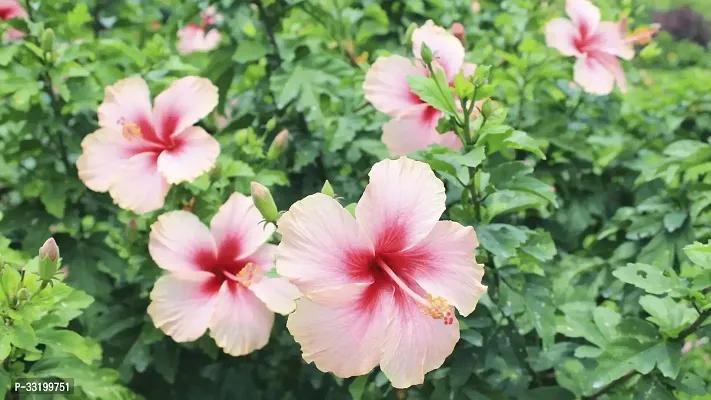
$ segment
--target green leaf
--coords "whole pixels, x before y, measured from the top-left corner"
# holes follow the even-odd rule
[[[608,344],[605,349],[605,353],[597,358],[598,363],[597,374],[600,379],[610,382],[624,375],[631,370],[635,370],[642,374],[649,374],[656,366],[664,376],[674,379],[678,375],[680,366],[679,361],[681,353],[681,347],[679,343],[665,342],[641,342],[631,338],[620,338]]]
[[[525,150],[534,154],[545,161],[546,157],[542,150],[541,151],[540,144],[535,139],[529,136],[526,132],[515,130],[512,135],[505,139],[504,138],[504,143],[508,144],[510,147],[518,149]]]
[[[558,207],[558,205],[555,192],[553,187],[531,176],[519,176],[501,184],[498,188],[505,189],[517,190],[530,193],[540,197],[555,206],[553,207]]]
[[[27,322],[15,319],[12,326],[6,327],[7,334],[10,338],[11,343],[15,346],[27,350],[36,351],[36,346],[38,343],[35,333],[31,326]]]
[[[525,231],[511,225],[503,224],[491,224],[477,227],[477,236],[483,248],[492,253],[501,257],[508,258],[516,256],[516,251],[522,244],[526,242],[528,236]]]
[[[688,213],[683,211],[677,211],[675,212],[669,213],[664,216],[664,226],[668,232],[672,232],[676,230],[682,226],[687,217]]]
[[[695,320],[698,314],[694,309],[676,302],[670,297],[661,298],[649,295],[645,295],[640,298],[639,303],[650,316],[646,319],[657,325],[666,334],[672,337],[676,337],[683,328]]]
[[[437,154],[435,157],[449,163],[453,162],[461,165],[469,167],[474,168],[478,167],[486,158],[485,151],[485,147],[477,147],[472,150],[466,154],[463,155],[457,152],[452,151],[442,154]]]
[[[52,185],[46,185],[40,197],[40,199],[44,205],[48,213],[58,218],[63,218],[66,205],[66,187],[58,184],[54,184]]]
[[[233,60],[241,63],[245,63],[258,60],[262,58],[267,54],[268,50],[261,42],[252,40],[246,40],[238,44],[237,49],[232,58]]]
[[[481,347],[483,343],[483,337],[478,331],[469,329],[465,331],[461,332],[461,339],[477,347]]]
[[[539,261],[543,262],[552,260],[557,253],[556,247],[549,233],[541,230],[530,232],[525,245],[521,247],[521,251],[525,252],[535,258]]]
[[[487,209],[488,214],[488,219],[491,220],[497,216],[531,208],[546,206],[549,203],[540,196],[517,190],[500,190],[488,196],[484,203]]]
[[[683,248],[684,252],[691,261],[700,266],[706,269],[711,269],[711,240],[707,244],[703,244],[696,242]]]
[[[634,400],[675,400],[676,398],[659,380],[654,377],[644,377],[635,387]]]
[[[436,109],[452,116],[457,116],[457,109],[452,95],[449,91],[446,80],[443,76],[441,71],[436,71],[435,75],[435,79],[426,76],[418,75],[413,75],[407,76],[407,81],[411,91],[423,101]]]
[[[367,382],[368,382],[369,374],[365,374],[354,379],[352,383],[349,385],[348,390],[353,400],[360,400],[363,396]]]
[[[90,341],[84,338],[75,332],[67,330],[44,329],[36,332],[39,343],[43,344],[60,352],[74,355],[85,363],[90,364],[101,358],[101,351],[97,344],[88,342]]]
[[[640,288],[651,294],[662,294],[670,292],[679,287],[679,283],[677,279],[665,276],[661,270],[648,264],[636,263],[638,264],[629,263],[627,266],[616,269],[612,274],[617,278],[624,282]]]

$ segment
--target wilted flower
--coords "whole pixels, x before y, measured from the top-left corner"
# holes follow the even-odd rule
[[[301,347],[304,360],[315,363],[320,370],[331,372],[343,378],[367,373],[378,365],[397,389],[423,383],[425,373],[440,367],[459,339],[458,321],[454,316],[454,306],[465,316],[474,310],[479,298],[487,289],[481,284],[483,265],[477,264],[473,253],[478,243],[474,229],[451,221],[438,221],[445,208],[445,188],[427,164],[402,157],[398,160],[386,160],[375,164],[370,172],[370,182],[355,209],[355,218],[334,199],[321,193],[313,194],[294,204],[279,220],[278,231],[283,237],[277,252],[277,271],[294,283],[305,296],[297,302],[297,310],[289,316],[287,327]]]
[[[150,296],[151,300],[148,311],[155,325],[178,342],[196,341],[208,329],[217,344],[228,354],[236,356],[247,354],[264,346],[268,341],[276,312],[286,314],[294,310],[294,300],[300,296],[299,291],[284,278],[272,278],[265,275],[273,266],[276,246],[266,243],[274,231],[274,226],[270,224],[264,227],[260,224],[262,218],[249,197],[235,192],[221,207],[207,228],[195,215],[184,211],[174,211],[161,215],[151,227],[149,251],[154,261],[168,273],[157,280]]]
[[[26,18],[27,14],[23,7],[15,0],[0,0],[0,20],[8,20],[14,18]],[[22,32],[14,28],[9,28],[6,32],[6,40],[12,41],[20,39],[26,35]]]
[[[429,72],[420,59],[423,42],[433,51],[435,68],[442,68],[451,86],[455,75],[462,71],[466,77],[474,74],[476,65],[464,62],[464,49],[461,42],[454,36],[441,27],[437,26],[430,20],[423,26],[414,30],[412,35],[413,51],[417,62],[398,55],[393,55],[378,58],[367,73],[363,87],[366,99],[378,110],[394,118],[384,125],[382,139],[392,155],[404,155],[436,143],[457,150],[463,145],[454,132],[440,134],[435,130],[442,113],[427,104],[411,91],[407,82],[407,76],[414,75],[428,76]]]
[[[218,142],[203,129],[193,125],[211,112],[218,102],[218,90],[208,79],[190,76],[178,80],[156,97],[152,108],[148,86],[143,79],[137,77],[124,79],[106,88],[104,102],[98,107],[98,120],[100,129],[85,137],[82,143],[83,152],[77,161],[79,177],[90,189],[99,192],[108,192],[120,207],[141,214],[161,208],[170,185],[192,180],[213,167],[220,150]]]
[[[630,60],[634,57],[634,42],[648,40],[657,31],[659,27],[630,36],[626,35],[626,19],[624,18],[619,22],[600,21],[600,10],[587,0],[566,0],[566,12],[571,19],[557,18],[548,22],[545,27],[546,41],[547,45],[556,49],[566,56],[573,56],[577,58],[574,69],[574,80],[586,91],[592,94],[601,95],[609,94],[616,83],[622,92],[626,92],[626,78],[617,57]]]

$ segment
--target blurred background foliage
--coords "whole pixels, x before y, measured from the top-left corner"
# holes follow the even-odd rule
[[[68,327],[83,336],[92,356],[62,355],[71,360],[48,366],[47,360],[67,346],[39,343],[43,359],[7,355],[0,373],[30,374],[45,367],[61,378],[86,370],[77,398],[424,399],[570,399],[574,398],[711,399],[709,325],[692,326],[711,306],[711,247],[701,245],[711,240],[711,57],[703,45],[662,32],[625,67],[630,84],[629,93],[593,98],[571,83],[572,63],[545,46],[542,33],[545,22],[564,13],[564,1],[346,0],[95,1],[29,0],[28,20],[14,19],[0,25],[0,32],[12,27],[28,33],[22,41],[5,41],[0,49],[0,251],[3,262],[16,268],[31,259],[47,237],[53,236],[61,248],[67,284],[94,298]],[[529,173],[549,187],[516,189],[511,197],[491,196],[485,206],[498,211],[485,221],[464,221],[457,204],[461,190],[445,175],[454,167],[427,150],[418,155],[446,179],[451,206],[446,217],[474,225],[482,245],[478,259],[486,264],[485,284],[498,288],[496,298],[485,297],[473,315],[461,320],[462,338],[442,368],[427,375],[425,384],[396,392],[378,370],[360,378],[340,379],[304,363],[280,316],[265,349],[240,358],[226,356],[208,339],[178,345],[155,328],[146,314],[149,292],[160,271],[146,251],[149,227],[162,210],[140,216],[119,209],[106,194],[92,193],[78,180],[75,165],[82,138],[97,129],[96,112],[106,86],[126,76],[142,75],[156,94],[179,76],[207,76],[220,89],[220,103],[214,113],[200,123],[221,142],[219,167],[192,183],[172,188],[163,211],[187,208],[206,221],[233,191],[248,193],[252,179],[270,187],[281,209],[314,192],[328,179],[345,204],[358,200],[372,164],[389,155],[380,140],[381,126],[388,119],[365,102],[361,87],[367,67],[379,56],[394,53],[409,56],[408,27],[430,20],[446,28],[459,21],[465,28],[466,61],[492,65],[493,98],[509,108],[505,123],[534,137],[545,158],[512,149],[496,155],[490,185],[501,185],[515,173]],[[175,48],[177,29],[200,20],[200,11],[213,4],[225,19],[214,27],[223,35],[218,49],[181,56]],[[604,19],[615,20],[628,13],[631,28],[650,24],[657,10],[679,6],[673,1],[598,0]],[[277,160],[268,160],[264,153],[273,139],[284,128],[290,132],[288,147]],[[52,54],[44,54],[39,41],[46,27],[57,34]],[[699,0],[690,6],[711,18],[711,3]],[[115,390],[96,390],[100,382],[117,386]]]

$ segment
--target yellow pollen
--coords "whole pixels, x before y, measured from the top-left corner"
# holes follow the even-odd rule
[[[257,283],[262,280],[262,275],[261,271],[256,264],[252,263],[248,263],[237,275],[235,279],[245,287],[250,287],[248,286],[253,283]]]
[[[137,124],[130,122],[126,123],[124,123],[122,129],[122,134],[124,138],[130,141],[134,138],[137,138],[141,136],[141,130],[140,128]]]

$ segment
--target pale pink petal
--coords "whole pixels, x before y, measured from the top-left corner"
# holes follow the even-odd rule
[[[131,77],[119,81],[105,88],[104,95],[104,99],[97,111],[99,127],[109,128],[120,134],[125,123],[134,123],[140,128],[141,134],[144,138],[150,141],[155,141],[155,135],[153,131],[151,119],[151,106],[149,89],[145,81],[139,77]]]
[[[6,20],[14,18],[26,18],[27,14],[23,7],[19,3],[17,0],[0,0],[0,20]]]
[[[419,150],[426,149],[429,145],[437,143],[443,143],[439,133],[436,130],[437,123],[442,113],[431,107],[425,104],[423,104],[409,109],[398,118],[393,119],[382,126],[383,134],[381,139],[386,146],[390,154],[399,156],[403,156]],[[457,148],[461,147],[461,143],[457,140],[444,141],[446,147]]]
[[[582,39],[586,38],[595,32],[600,21],[601,17],[599,9],[587,0],[566,0],[566,12],[570,17],[576,26]]]
[[[296,311],[288,316],[287,328],[301,348],[303,359],[308,363],[314,362],[317,368],[324,372],[331,372],[342,378],[363,375],[371,371],[379,362],[382,355],[382,346],[392,303],[392,294],[384,294],[366,305],[362,304],[360,300],[369,285],[353,284],[341,288],[325,290],[323,294],[331,300],[330,304],[322,305],[305,298],[298,299]]]
[[[596,95],[608,95],[613,89],[615,80],[614,76],[610,73],[600,61],[595,58],[587,56],[579,58],[576,62],[574,68],[574,81],[582,87],[588,93]]]
[[[476,71],[477,65],[474,63],[464,63],[462,66],[460,71],[462,72],[465,77],[468,77],[474,75]]]
[[[593,49],[611,54],[630,61],[635,56],[634,46],[632,42],[626,39],[626,34],[623,27],[619,23],[606,21],[602,21],[599,25],[592,40],[593,44]]]
[[[615,56],[610,54],[599,52],[593,52],[590,56],[595,58],[598,62],[602,64],[613,77],[619,88],[622,93],[625,93],[627,89],[626,80],[625,74],[619,61]]]
[[[424,290],[435,297],[442,297],[450,304],[456,307],[461,314],[466,316],[473,312],[480,297],[486,292],[487,288],[481,284],[484,271],[483,265],[477,263],[474,256],[474,251],[479,245],[475,232],[472,227],[465,227],[455,222],[449,221],[438,221],[429,235],[414,247],[400,254],[392,256],[395,261],[407,265],[411,276]]]
[[[219,31],[215,29],[212,29],[206,33],[203,41],[200,48],[201,51],[206,52],[210,51],[214,49],[218,46],[221,39],[221,35]]]
[[[370,237],[378,252],[385,253],[407,249],[418,243],[427,236],[434,227],[445,209],[445,190],[442,181],[437,178],[428,164],[402,157],[397,160],[384,160],[375,164],[369,173],[370,181],[355,210],[357,221]]]
[[[162,208],[170,186],[157,169],[157,153],[140,153],[123,162],[113,179],[109,192],[114,201],[122,208],[140,214],[156,210]]]
[[[255,264],[261,268],[264,272],[271,270],[275,265],[275,261],[277,249],[276,245],[265,243],[258,248],[255,252],[247,256],[248,261]]]
[[[204,30],[195,24],[189,24],[177,32],[178,39],[177,48],[180,54],[186,55],[199,50],[204,36]]]
[[[278,221],[278,232],[283,236],[277,251],[277,272],[291,281],[302,293],[311,295],[315,292],[344,285],[349,283],[365,281],[349,274],[354,268],[353,263],[373,255],[373,245],[353,217],[335,200],[329,196],[318,193],[309,196],[295,203],[291,207]]]
[[[171,86],[157,96],[154,103],[153,120],[158,136],[167,142],[171,136],[179,134],[184,130],[193,125],[206,116],[215,108],[218,102],[218,88],[212,84],[209,79],[193,76],[189,76],[173,82]]]
[[[202,256],[208,259],[215,259],[217,254],[215,243],[209,229],[193,214],[186,211],[172,211],[161,215],[151,226],[151,230],[149,242],[149,253],[159,267],[169,271],[198,271],[202,269],[200,261]]]
[[[285,315],[291,313],[296,308],[295,300],[302,296],[299,290],[285,278],[268,278],[264,277],[259,281],[249,285],[249,289],[273,312]]]
[[[170,336],[177,342],[185,342],[197,340],[206,330],[216,304],[216,291],[212,282],[212,274],[205,272],[183,272],[179,274],[171,273],[158,278],[150,295],[151,302],[147,311],[155,326],[163,331],[166,335]]]
[[[437,143],[441,146],[457,151],[462,147],[462,143],[458,136],[454,132],[450,131],[439,135]]]
[[[236,259],[243,259],[255,253],[271,236],[275,229],[274,224],[262,224],[263,218],[255,206],[251,198],[236,192],[222,205],[210,222],[210,229],[219,249],[228,246],[237,246]]]
[[[414,30],[412,35],[413,49],[414,56],[419,59],[421,54],[422,43],[424,42],[432,51],[434,58],[443,68],[447,77],[452,78],[460,69],[464,61],[465,52],[462,43],[453,35],[441,27],[434,24],[432,20],[428,20],[424,25]]]
[[[379,57],[367,72],[363,86],[365,98],[379,111],[393,117],[398,115],[412,106],[422,104],[422,100],[411,92],[407,82],[407,77],[413,75],[427,75],[425,66],[414,64],[411,60],[398,55],[393,55],[385,57]]]
[[[24,32],[14,28],[10,27],[5,33],[6,40],[11,42],[14,41],[21,39],[25,37],[25,33]]]
[[[418,305],[408,297],[401,295],[402,301],[397,301],[391,315],[390,323],[387,328],[383,345],[384,353],[380,363],[380,368],[395,388],[404,388],[423,383],[425,374],[440,367],[452,352],[460,336],[458,322],[456,317],[451,325],[445,325],[441,319],[434,319],[421,313]]]
[[[77,160],[78,175],[82,182],[93,191],[102,192],[108,191],[114,177],[120,168],[123,162],[135,155],[144,152],[154,152],[160,150],[157,146],[138,137],[127,139],[120,133],[110,128],[101,128],[82,139],[82,154]]]
[[[215,164],[220,151],[220,146],[218,142],[203,129],[199,127],[189,127],[172,138],[175,143],[175,147],[162,152],[158,159],[158,169],[170,184],[174,184],[193,180],[211,169]]]
[[[275,315],[251,291],[232,281],[228,281],[219,292],[212,317],[209,323],[210,335],[215,341],[217,345],[223,349],[225,353],[234,356],[246,355],[265,346],[269,339]]]
[[[545,26],[545,31],[546,45],[557,50],[562,54],[566,56],[576,56],[580,55],[580,51],[575,47],[575,41],[579,36],[579,32],[577,28],[570,20],[562,18],[555,18],[547,23]]]

